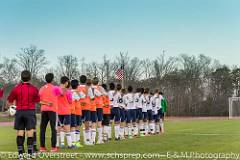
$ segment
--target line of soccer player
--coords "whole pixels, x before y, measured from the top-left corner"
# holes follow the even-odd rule
[[[162,93],[157,90],[152,94],[148,88],[138,88],[134,91],[132,86],[128,86],[127,89],[122,88],[121,84],[110,83],[108,86],[105,84],[100,85],[98,78],[88,79],[85,75],[81,75],[79,79],[70,80],[66,75],[61,78],[59,87],[53,84],[54,76],[51,72],[45,75],[46,84],[38,91],[34,86],[30,84],[31,74],[27,71],[23,71],[21,75],[23,81],[13,89],[8,98],[9,106],[15,102],[17,108],[17,112],[15,116],[15,123],[14,128],[18,130],[17,141],[19,154],[23,153],[24,136],[26,132],[28,136],[28,152],[30,155],[34,152],[33,147],[34,142],[33,138],[36,127],[35,104],[39,103],[41,107],[40,138],[40,152],[46,152],[45,139],[46,128],[49,122],[51,127],[51,152],[57,152],[59,148],[66,148],[73,149],[83,146],[80,139],[81,135],[80,129],[83,127],[83,141],[84,145],[89,145],[102,144],[112,139],[112,126],[114,126],[114,139],[118,141],[127,138],[146,136],[152,134],[157,134],[164,133],[164,114],[167,108],[167,102]],[[67,143],[65,145],[65,137]]]

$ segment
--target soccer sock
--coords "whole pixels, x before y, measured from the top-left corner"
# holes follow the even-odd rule
[[[131,136],[132,136],[132,128],[131,124],[128,124],[128,135]]]
[[[80,142],[80,130],[76,130],[75,135],[76,133],[75,137],[76,135],[76,142]]]
[[[61,145],[62,145],[66,144],[64,142],[65,135],[65,132],[61,131],[60,132],[60,141]]]
[[[140,134],[143,134],[144,132],[144,125],[142,124],[140,124],[139,127]]]
[[[124,127],[121,126],[120,128],[120,132],[119,133],[121,138],[124,138]]]
[[[103,128],[104,140],[108,140],[108,130],[107,126],[104,126]]]
[[[155,125],[156,133],[160,133],[160,126],[157,122]]]
[[[149,128],[148,123],[145,123],[144,126],[145,130],[145,134],[148,134],[149,130]]]
[[[72,139],[72,143],[75,143],[76,141],[76,131],[74,130],[70,132],[71,138]]]
[[[112,137],[112,130],[111,126],[107,126],[108,133],[107,131],[108,135],[108,138],[111,139]]]
[[[34,154],[33,153],[33,137],[28,137],[27,139],[28,153],[30,155]]]
[[[138,125],[136,123],[133,128],[134,132],[135,137],[137,134],[138,136]]]
[[[85,143],[87,142],[91,142],[90,138],[91,140],[91,134],[90,130],[85,130],[85,137],[84,135],[85,139],[84,137]]]
[[[39,150],[37,148],[37,137],[36,132],[34,132],[33,137],[33,145],[34,151],[35,151]]]
[[[22,155],[24,151],[23,147],[24,143],[24,137],[22,136],[17,136],[16,141],[18,149],[18,154],[21,155]]]
[[[149,125],[151,135],[152,133],[153,135],[154,131],[155,126],[153,122],[152,121]]]
[[[59,147],[60,145],[60,133],[57,133],[57,141],[56,146]]]
[[[72,145],[72,141],[71,134],[72,133],[68,132],[67,131],[66,136],[68,147],[71,147]]]
[[[101,142],[102,142],[103,138],[103,128],[101,127],[99,128],[98,129],[98,141]]]
[[[94,145],[96,141],[96,129],[91,129],[91,140],[93,143]]]
[[[114,128],[115,130],[115,138],[119,138],[119,133],[120,125],[118,124],[116,124]]]

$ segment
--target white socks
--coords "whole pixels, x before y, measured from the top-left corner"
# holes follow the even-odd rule
[[[70,134],[71,134],[72,143],[76,143],[76,131],[74,130],[73,131],[72,130]]]
[[[90,130],[85,130],[84,133],[84,143],[86,144],[90,142],[91,142],[91,134]]]
[[[76,130],[75,134],[76,138],[76,142],[79,142],[80,140],[80,130]]]
[[[155,124],[156,133],[160,133],[160,126],[157,122],[157,124]]]
[[[144,124],[145,134],[148,134],[149,132],[149,130],[148,123],[146,123]]]
[[[96,129],[91,129],[91,141],[94,145],[96,142]]]
[[[60,141],[61,145],[64,145],[65,143],[65,132],[61,131],[60,132]]]
[[[56,147],[59,147],[60,145],[60,133],[57,133],[57,140]]]
[[[131,124],[128,124],[128,136],[132,136],[132,132],[133,128]]]
[[[108,127],[107,126],[103,126],[103,140],[106,141],[108,140]]]
[[[140,134],[144,134],[144,125],[143,124],[139,124],[139,128]]]
[[[110,126],[106,126],[107,128],[107,132],[109,140],[110,139],[112,138],[112,130]]]
[[[101,144],[103,140],[103,128],[102,127],[97,129],[98,131],[98,140]]]
[[[152,134],[156,133],[155,132],[155,126],[154,122],[151,122],[149,125],[151,135]]]
[[[120,126],[119,124],[116,124],[114,128],[115,128],[115,138],[119,138],[119,134]]]
[[[66,135],[68,147],[71,147],[72,146],[72,142],[71,133],[69,132],[67,133],[66,134]],[[75,134],[74,133],[74,135],[75,135]]]
[[[134,136],[137,136],[138,134],[138,125],[136,123],[133,128],[133,132]]]

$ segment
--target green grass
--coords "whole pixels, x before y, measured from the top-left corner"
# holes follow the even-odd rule
[[[96,152],[104,153],[108,152],[129,153],[160,153],[165,154],[170,151],[171,152],[192,152],[215,153],[240,153],[240,120],[191,120],[193,121],[185,120],[173,121],[168,121],[165,123],[166,133],[163,135],[158,135],[132,139],[119,142],[113,141],[103,145],[87,146],[83,148],[75,150],[65,150],[64,152],[91,152],[98,153]],[[10,127],[0,127],[0,151],[16,151],[15,140],[15,131]],[[49,133],[47,141],[50,142]]]

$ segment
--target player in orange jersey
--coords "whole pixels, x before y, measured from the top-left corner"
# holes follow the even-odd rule
[[[108,93],[107,89],[107,85],[106,84],[102,84],[103,90],[104,88],[103,95],[103,119],[102,123],[103,127],[103,139],[104,141],[108,141],[109,137],[110,139],[109,133],[111,133],[110,130],[111,130],[110,123],[110,116],[111,112],[110,105],[110,101],[107,91]]]

